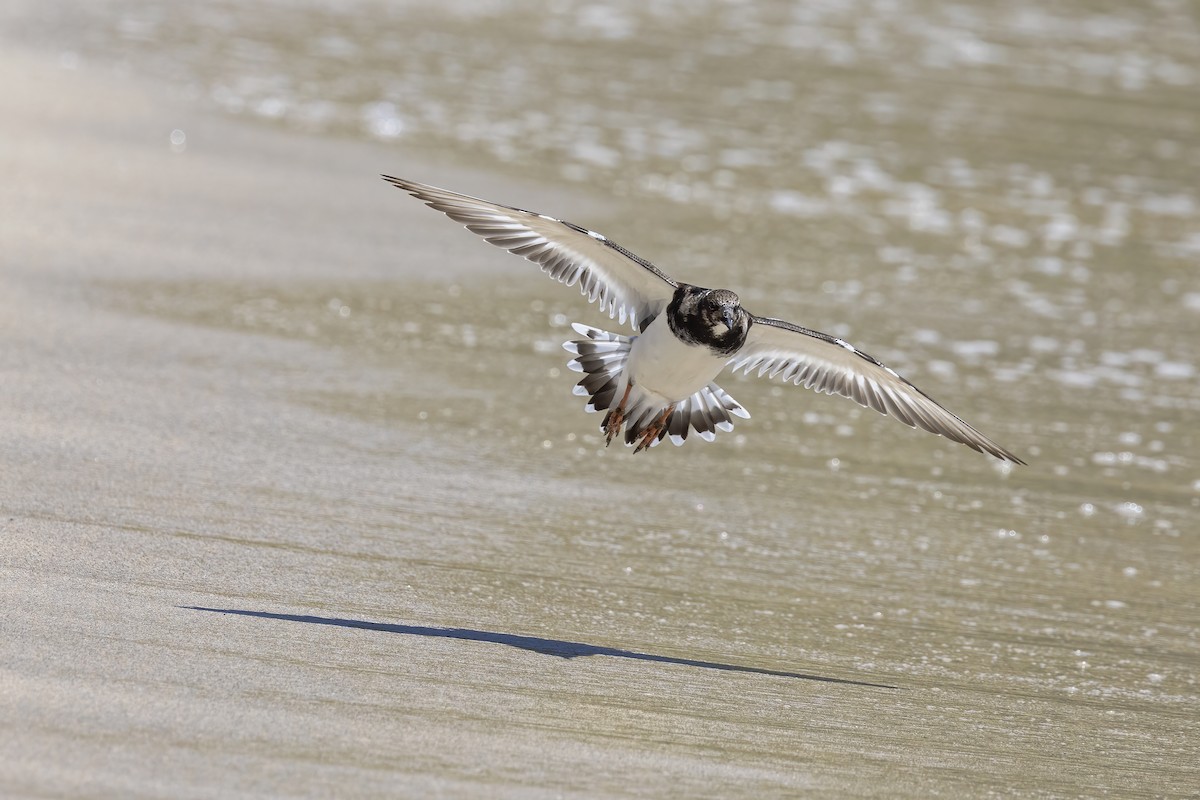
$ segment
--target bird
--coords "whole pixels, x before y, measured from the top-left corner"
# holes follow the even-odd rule
[[[586,412],[606,412],[600,427],[607,445],[619,436],[638,453],[667,439],[681,446],[692,432],[708,442],[733,428],[732,416],[749,419],[749,412],[714,381],[723,370],[776,378],[825,394],[840,395],[913,427],[937,434],[1005,462],[1027,463],[991,440],[886,365],[842,339],[783,320],[753,314],[743,307],[737,294],[730,289],[711,289],[680,281],[600,233],[558,218],[383,174],[381,178],[457,222],[490,243],[530,261],[561,284],[580,287],[581,293],[610,317],[632,327],[634,334],[628,336],[579,323],[571,325],[580,337],[562,345],[573,357],[567,367],[584,375],[572,392],[587,397]]]

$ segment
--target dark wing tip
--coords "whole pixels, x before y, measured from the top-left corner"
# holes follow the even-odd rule
[[[992,456],[1002,462],[1008,462],[1022,466],[1028,466],[1027,462],[983,435],[973,428],[970,429],[979,439],[971,441],[955,436],[948,436],[944,434],[938,434],[965,445],[981,453]]]
[[[1021,466],[1028,466],[1027,462],[1017,456],[1009,451],[1001,449],[998,457]]]

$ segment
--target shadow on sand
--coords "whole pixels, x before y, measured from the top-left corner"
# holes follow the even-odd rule
[[[560,640],[460,628],[447,628],[381,623],[360,620],[233,609],[222,609],[192,606],[180,606],[184,609],[269,619],[427,637],[447,638],[504,645],[542,654],[555,656],[567,659],[590,656],[603,656],[724,671],[756,674],[829,683],[896,690],[896,686],[813,675],[642,653],[633,651]]]

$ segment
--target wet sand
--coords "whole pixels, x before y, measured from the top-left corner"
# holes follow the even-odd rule
[[[0,60],[0,336],[0,525],[4,526],[0,671],[0,792],[9,796],[780,796],[1183,795],[1195,790],[1197,696],[1194,537],[1153,540],[1114,519],[1101,553],[1059,540],[1014,542],[996,534],[1016,501],[1073,509],[1080,494],[1036,471],[1008,478],[974,454],[909,439],[910,431],[881,426],[877,448],[857,451],[859,479],[831,472],[819,451],[811,466],[773,467],[769,427],[735,445],[651,453],[658,460],[599,450],[593,423],[569,396],[544,304],[556,287],[510,290],[499,278],[529,275],[376,180],[378,171],[400,171],[395,148],[306,137],[214,118],[139,80],[62,69],[52,58],[6,53]],[[605,217],[606,202],[425,161],[415,177],[536,208]],[[888,479],[915,452],[947,467],[947,476]],[[466,356],[455,301],[480,313],[482,345]],[[907,496],[931,512],[924,531],[894,500]],[[1196,504],[1177,492],[1168,499],[1178,529]],[[1114,587],[1133,564],[1143,580],[1135,591]],[[851,446],[816,427],[818,447]],[[764,419],[782,404],[763,388]],[[509,308],[532,309],[526,320],[505,323]],[[172,152],[171,131],[185,131],[186,149]]]

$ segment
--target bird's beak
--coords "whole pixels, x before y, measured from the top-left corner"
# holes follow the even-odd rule
[[[735,309],[726,307],[723,311],[723,319],[729,330],[733,330],[736,326],[737,316]]]

